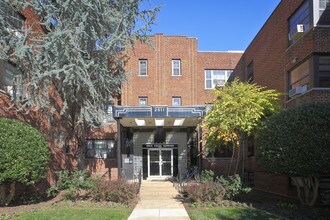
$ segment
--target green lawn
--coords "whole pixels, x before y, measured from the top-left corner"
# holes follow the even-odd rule
[[[252,208],[189,208],[187,211],[191,219],[192,220],[209,220],[222,219],[233,220],[237,219],[241,220],[245,219],[247,220],[251,219],[252,220],[256,219],[260,220],[261,219],[265,220],[276,219],[283,219],[283,218],[276,216],[265,211],[259,210]]]
[[[51,208],[49,209],[41,210],[14,218],[14,219],[25,220],[69,220],[67,219],[74,220],[96,220],[101,219],[99,220],[106,219],[127,219],[129,216],[132,210],[127,208],[70,208]]]

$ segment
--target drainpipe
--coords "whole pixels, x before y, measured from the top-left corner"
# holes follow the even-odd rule
[[[202,130],[199,124],[197,129],[198,133],[198,139],[197,137],[198,141],[197,139],[198,143],[198,147],[199,151],[198,153],[199,165],[199,170],[201,171],[203,167],[202,164],[202,153],[203,151],[202,146],[203,148],[202,141]]]
[[[118,178],[124,177],[122,175],[122,157],[121,153],[122,155],[121,148],[121,130],[120,119],[118,119],[117,122],[117,157],[118,173]]]

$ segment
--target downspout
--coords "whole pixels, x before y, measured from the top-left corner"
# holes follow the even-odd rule
[[[121,153],[122,155],[121,148],[121,129],[120,120],[118,117],[117,122],[117,158],[118,174],[118,178],[122,178],[123,177],[122,172],[122,158]]]

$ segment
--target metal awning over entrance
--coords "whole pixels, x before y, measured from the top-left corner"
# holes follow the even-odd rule
[[[186,127],[197,126],[200,118],[205,116],[207,106],[114,106],[114,118],[118,120],[122,126],[127,127],[155,127],[159,126],[166,127],[174,127],[179,126]]]

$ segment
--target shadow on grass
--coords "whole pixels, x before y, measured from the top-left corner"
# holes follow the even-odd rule
[[[267,212],[259,210],[248,208],[241,208],[239,209],[233,208],[229,209],[225,209],[225,213],[215,213],[216,220],[217,219],[234,220],[241,219],[243,220],[248,219],[246,220],[250,219],[252,220],[255,219],[286,219],[281,217],[275,216]]]

